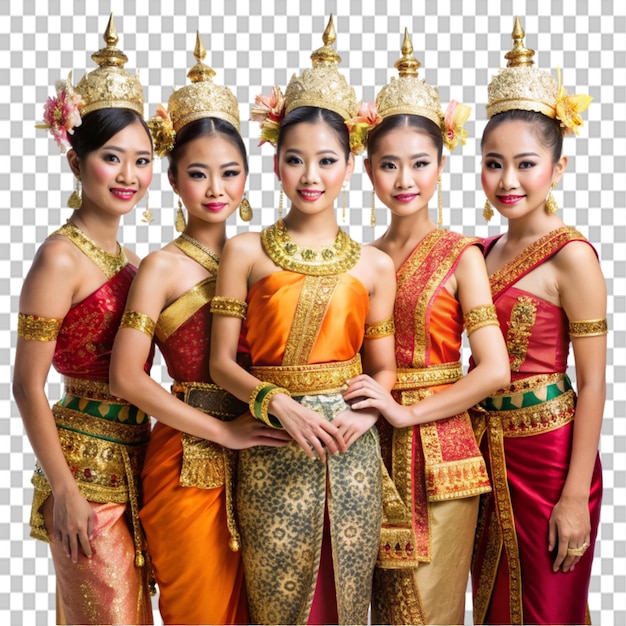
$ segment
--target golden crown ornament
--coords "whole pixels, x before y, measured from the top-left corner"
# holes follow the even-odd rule
[[[432,121],[441,129],[443,142],[451,152],[460,142],[464,145],[467,132],[463,127],[471,111],[470,106],[452,100],[444,114],[437,88],[428,84],[424,79],[418,77],[418,70],[421,64],[413,55],[413,46],[406,28],[401,49],[402,56],[394,65],[400,76],[392,77],[388,85],[384,86],[376,97],[376,103],[362,103],[356,117],[350,121],[351,129],[351,138],[355,144],[355,151],[363,150],[367,141],[368,133],[384,119],[392,115],[407,114],[422,116]]]
[[[196,63],[189,71],[187,75],[191,83],[173,92],[169,99],[167,110],[160,104],[157,108],[156,115],[149,120],[148,124],[153,137],[155,153],[161,157],[165,156],[173,149],[176,135],[186,125],[198,119],[211,117],[221,119],[229,123],[239,131],[240,126],[239,103],[230,89],[212,82],[216,72],[205,63],[206,49],[198,32],[194,52]]]
[[[68,135],[72,134],[74,129],[81,124],[81,118],[96,110],[106,108],[127,108],[143,116],[144,102],[143,89],[137,75],[125,71],[124,66],[128,59],[124,52],[117,48],[118,36],[113,15],[111,13],[104,35],[106,46],[93,54],[91,58],[98,64],[97,68],[85,74],[76,86],[72,85],[72,73],[70,72],[67,79],[56,83],[56,97],[48,99],[44,107],[44,121],[37,128],[49,130],[63,153],[69,145]]]
[[[541,70],[534,65],[533,58],[535,51],[526,47],[524,42],[525,34],[518,17],[516,17],[512,34],[513,48],[505,54],[507,66],[494,76],[488,86],[487,118],[490,118],[499,113],[515,109],[538,112],[559,121],[564,134],[578,133],[583,123],[580,113],[586,110],[593,98],[585,94],[568,95],[562,85],[560,71],[557,67],[558,82],[550,72]]]
[[[267,142],[276,147],[281,120],[296,108],[308,106],[326,109],[336,113],[342,117],[350,129],[349,121],[357,115],[358,104],[354,90],[347,82],[345,76],[337,70],[342,58],[331,45],[337,40],[332,13],[322,37],[324,45],[311,54],[312,67],[304,70],[299,76],[294,74],[288,84],[284,94],[278,86],[274,87],[269,97],[261,95],[257,96],[251,110],[251,120],[261,123],[260,144]]]

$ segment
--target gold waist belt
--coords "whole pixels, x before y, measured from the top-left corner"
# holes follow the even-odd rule
[[[338,393],[345,389],[346,381],[360,374],[362,370],[360,356],[359,354],[347,361],[308,365],[280,366],[253,366],[250,370],[252,374],[261,380],[288,389],[292,396],[305,395],[327,394]]]
[[[554,430],[568,423],[574,419],[576,397],[568,377],[560,372],[556,374],[540,375],[515,381],[505,388],[481,401],[479,408],[487,415],[487,428],[501,430],[504,437],[524,437]]]
[[[393,389],[396,390],[407,390],[453,383],[460,379],[463,375],[462,367],[460,362],[453,362],[434,365],[424,368],[397,368],[397,379]]]
[[[232,551],[238,551],[241,543],[234,511],[234,477],[237,457],[235,451],[227,449],[214,442],[181,432],[182,458],[179,484],[183,487],[206,489],[225,488],[227,526],[230,534],[229,545]],[[248,411],[248,405],[213,383],[175,381],[172,386],[172,393],[187,404],[223,421],[229,421]]]
[[[242,414],[248,410],[247,404],[239,400],[227,391],[216,385],[211,383],[193,382],[183,382],[175,381],[172,386],[172,392],[187,404],[219,419],[223,421],[228,421]]]
[[[67,376],[63,376],[63,380],[65,388],[65,393],[75,396],[78,396],[94,400],[99,400],[107,402],[113,402],[119,404],[128,404],[125,400],[111,394],[108,382],[76,378]]]

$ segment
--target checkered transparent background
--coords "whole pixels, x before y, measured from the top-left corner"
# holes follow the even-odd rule
[[[232,87],[241,103],[243,121],[248,117],[250,100],[276,83],[284,87],[292,73],[310,65],[309,53],[319,46],[328,13],[336,14],[337,47],[350,82],[363,100],[373,100],[377,90],[393,75],[404,26],[409,28],[425,80],[438,86],[444,107],[452,97],[474,106],[467,144],[448,159],[444,175],[444,222],[467,234],[484,236],[501,231],[498,215],[487,228],[480,214],[485,196],[480,192],[478,139],[485,123],[486,84],[511,46],[513,15],[523,16],[527,45],[537,51],[536,60],[541,69],[562,67],[564,85],[572,92],[587,92],[594,97],[581,137],[564,142],[570,160],[567,172],[555,195],[568,224],[576,225],[594,243],[600,255],[609,290],[609,336],[607,401],[601,443],[605,485],[601,524],[591,584],[590,607],[595,624],[626,624],[626,355],[626,8],[622,0],[363,0],[149,0],[49,0],[1,0],[0,5],[0,83],[4,94],[0,101],[0,403],[3,417],[0,425],[0,624],[54,624],[54,571],[45,545],[28,538],[28,518],[32,492],[29,481],[34,460],[10,391],[20,287],[39,243],[71,214],[65,204],[73,185],[70,170],[53,142],[33,127],[56,81],[73,69],[77,81],[86,68],[94,67],[89,55],[102,46],[102,34],[109,11],[115,12],[121,47],[129,57],[128,69],[138,67],[146,92],[146,112],[152,115],[158,103],[167,101],[173,87],[185,85],[197,29],[202,33],[208,52],[207,61],[217,72],[216,80]],[[143,255],[173,238],[174,197],[166,178],[164,164],[157,161],[149,201],[156,220],[150,226],[141,223],[141,209],[125,217],[119,238]],[[242,132],[250,151],[249,199],[256,212],[250,228],[257,230],[275,220],[276,184],[272,171],[272,150],[257,148],[257,125],[242,121]],[[379,205],[375,232],[369,225],[370,185],[359,161],[350,185],[347,226],[355,239],[369,241],[384,231],[387,212]],[[61,392],[58,375],[51,372],[48,387],[50,399],[57,399]],[[152,373],[164,382],[166,374],[158,360]],[[230,234],[249,228],[232,219]],[[468,596],[467,623],[471,623],[471,601]]]

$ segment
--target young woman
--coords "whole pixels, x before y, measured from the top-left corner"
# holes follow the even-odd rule
[[[58,95],[46,105],[45,121],[60,145],[69,139],[68,163],[82,187],[82,199],[76,191],[69,200],[74,211],[66,224],[46,239],[38,251],[21,293],[13,391],[38,462],[33,482],[35,488],[31,523],[33,536],[50,542],[61,606],[67,623],[96,624],[109,623],[152,624],[152,612],[147,588],[138,515],[139,474],[150,433],[150,420],[145,413],[109,392],[109,355],[139,259],[115,241],[120,220],[144,197],[152,177],[152,142],[143,118],[143,90],[136,77],[122,70],[127,57],[115,47],[117,36],[112,16],[104,36],[108,46],[92,56],[101,67],[87,74],[74,89],[69,79],[58,87]],[[65,394],[51,410],[44,389],[50,365],[64,376]],[[147,352],[141,367],[152,360]]]
[[[276,143],[275,172],[292,204],[287,216],[259,234],[242,234],[226,243],[212,310],[215,314],[212,338],[211,370],[215,380],[249,405],[252,413],[270,426],[285,429],[295,440],[284,448],[252,448],[239,454],[237,501],[251,621],[255,623],[367,623],[372,575],[378,547],[381,516],[380,452],[373,426],[379,414],[374,410],[353,412],[340,395],[346,381],[361,371],[360,352],[364,369],[388,389],[395,378],[391,321],[395,284],[391,260],[375,248],[362,248],[338,228],[333,205],[354,170],[346,121],[355,115],[357,107],[354,93],[336,67],[339,57],[330,45],[335,39],[331,20],[324,34],[324,46],[312,55],[313,67],[290,81],[284,97],[277,87],[271,100],[259,98],[256,104],[265,103],[262,139]],[[252,366],[249,373],[237,364],[236,356],[241,332],[249,349]]]
[[[482,138],[482,184],[489,203],[509,221],[507,233],[486,242],[486,262],[497,312],[509,353],[512,385],[482,401],[478,431],[494,488],[481,510],[473,570],[475,623],[586,624],[588,590],[600,510],[602,483],[598,447],[605,394],[606,312],[606,287],[595,252],[584,236],[561,222],[551,190],[562,177],[568,160],[561,154],[563,134],[583,124],[578,112],[587,108],[590,97],[567,95],[550,74],[532,66],[534,51],[524,48],[524,32],[516,19],[508,66],[489,85],[487,112],[490,119]],[[570,339],[573,347],[578,395],[577,401],[566,371]]]
[[[226,219],[240,206],[243,212],[247,205],[242,201],[248,168],[247,158],[239,130],[238,102],[229,89],[212,83],[213,70],[202,62],[207,53],[198,34],[195,51],[197,63],[188,74],[193,83],[174,92],[169,100],[168,111],[150,121],[157,153],[169,155],[169,181],[187,209],[189,219],[180,237],[143,260],[132,287],[114,348],[111,366],[111,386],[115,392],[131,400],[158,420],[151,439],[142,476],[144,504],[140,514],[160,592],[159,609],[165,624],[247,624],[248,615],[237,531],[234,523],[232,499],[234,454],[230,449],[262,444],[277,445],[289,436],[269,429],[248,414],[246,405],[213,384],[209,373],[210,303],[214,294],[218,263],[226,238]],[[171,394],[149,377],[142,365],[151,348],[153,333],[174,382]]]
[[[373,616],[374,623],[409,624],[464,624],[464,604],[480,496],[490,488],[484,463],[477,446],[467,409],[491,392],[508,382],[506,351],[493,306],[479,240],[438,228],[429,215],[428,204],[435,192],[444,166],[443,143],[452,150],[463,136],[462,127],[470,108],[453,102],[444,117],[436,89],[419,79],[411,42],[406,32],[400,60],[396,63],[400,76],[382,89],[369,113],[370,130],[366,142],[368,157],[364,163],[376,194],[392,213],[388,231],[372,245],[392,256],[399,281],[394,313],[397,381],[392,395],[365,374],[352,380],[345,396],[355,409],[376,407],[386,419],[379,422],[383,455],[389,475],[381,548],[374,581]],[[466,376],[461,375],[460,351],[464,326],[477,367]]]

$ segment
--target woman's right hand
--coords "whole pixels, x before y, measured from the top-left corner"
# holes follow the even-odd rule
[[[271,428],[254,418],[248,410],[238,417],[228,422],[221,422],[224,426],[224,431],[223,436],[214,438],[217,443],[231,449],[238,450],[256,446],[280,447],[292,441],[291,436],[283,430]]]
[[[60,542],[66,556],[77,564],[80,549],[88,559],[92,556],[91,542],[94,536],[95,514],[89,503],[77,489],[72,489],[70,494],[51,496],[42,508],[47,528],[51,528],[54,539]]]
[[[343,437],[337,426],[330,422],[322,415],[300,404],[283,392],[273,397],[270,403],[270,413],[278,418],[283,427],[302,448],[311,459],[318,457],[322,461],[326,461],[326,450],[332,454],[346,451],[347,447]]]

